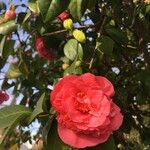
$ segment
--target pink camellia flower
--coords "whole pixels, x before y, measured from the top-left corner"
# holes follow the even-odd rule
[[[9,98],[9,97],[4,91],[0,91],[0,104],[4,103],[3,102],[8,100]]]
[[[112,101],[112,97],[114,94],[114,90],[113,86],[109,80],[104,77],[100,76],[96,76],[90,73],[86,73],[80,76],[72,75],[66,76],[62,79],[55,85],[54,89],[51,94],[51,101],[52,105],[57,113],[58,129],[58,133],[63,142],[73,147],[77,148],[81,148],[98,145],[98,144],[103,143],[108,139],[112,132],[116,130],[122,125],[123,117],[118,106]]]
[[[42,37],[38,37],[36,40],[35,45],[35,47],[37,51],[39,56],[43,58],[48,59],[50,61],[54,60],[55,58],[55,56],[53,51],[50,47],[47,51],[45,48],[44,41]]]

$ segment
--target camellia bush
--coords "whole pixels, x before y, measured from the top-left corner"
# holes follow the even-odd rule
[[[150,102],[149,104],[150,96],[150,0],[30,0],[25,3],[21,0],[17,2],[9,1],[0,1],[0,83],[1,87],[0,92],[0,150],[14,150],[21,149],[22,144],[27,142],[31,144],[33,150],[77,150],[81,149],[86,150],[146,150],[150,149]],[[38,128],[34,134],[32,128]]]

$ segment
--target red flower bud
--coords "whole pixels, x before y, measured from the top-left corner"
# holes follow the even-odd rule
[[[4,91],[0,91],[0,104],[4,103],[3,102],[8,100],[9,98],[9,97]]]
[[[16,18],[16,14],[15,11],[9,10],[7,10],[5,14],[5,17],[3,17],[7,20],[14,20]]]
[[[62,21],[62,22],[70,17],[70,14],[67,12],[66,11],[62,12],[61,14],[59,14],[57,18],[61,21]]]
[[[43,58],[47,59],[51,61],[55,59],[55,55],[52,48],[49,48],[47,51],[45,48],[44,41],[42,37],[38,37],[36,40],[35,45],[35,47],[37,51],[39,56]]]
[[[16,17],[15,9],[15,5],[12,5],[9,10],[6,11],[4,18],[7,20],[14,20]]]

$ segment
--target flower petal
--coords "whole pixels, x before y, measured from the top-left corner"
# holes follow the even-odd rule
[[[117,130],[118,130],[121,125],[123,121],[123,117],[121,113],[120,114],[120,109],[119,108],[116,104],[112,102],[112,111],[113,109],[112,113],[114,116],[110,118],[111,123],[110,127],[111,125],[111,130],[114,130],[112,131]]]
[[[98,83],[100,87],[100,91],[101,89],[104,93],[106,95],[110,97],[111,97],[115,94],[113,85],[112,84],[109,80],[104,77],[100,76],[96,76],[96,80]]]
[[[54,87],[54,89],[51,93],[51,97],[50,98],[51,100],[55,100],[55,98],[58,92],[59,93],[61,91],[62,87],[64,84],[65,83],[66,85],[67,82],[75,80],[75,79],[78,77],[74,75],[70,75],[68,76],[67,76],[60,80]]]
[[[83,134],[75,132],[74,131],[64,127],[59,124],[58,127],[58,132],[59,136],[63,142],[73,147],[78,148],[83,148],[93,146],[95,146],[101,143],[104,143],[109,138],[110,134],[108,132],[105,134],[100,135],[102,136],[96,137],[95,137],[91,135]]]

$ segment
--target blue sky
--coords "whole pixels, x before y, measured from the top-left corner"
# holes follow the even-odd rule
[[[27,4],[28,2],[28,0],[2,0],[2,2],[5,2],[8,6],[9,1],[10,1],[15,4]]]

